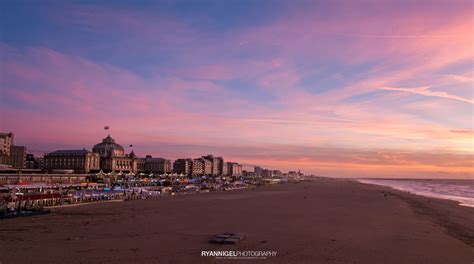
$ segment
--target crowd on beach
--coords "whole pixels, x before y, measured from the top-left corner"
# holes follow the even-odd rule
[[[10,185],[5,189],[0,190],[0,218],[4,218],[35,214],[39,213],[43,214],[48,212],[50,208],[67,206],[71,206],[96,202],[119,201],[124,201],[155,198],[160,197],[217,191],[226,191],[253,187],[265,184],[289,182],[287,179],[259,180],[248,180],[242,179],[224,180],[219,178],[207,179],[172,179],[164,177],[165,178],[152,179],[148,178],[126,179],[112,183],[96,182],[91,182],[76,184],[40,184],[42,183],[19,185]]]

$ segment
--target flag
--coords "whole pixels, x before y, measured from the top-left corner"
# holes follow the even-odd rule
[[[129,147],[133,147],[133,145],[129,145]]]
[[[105,126],[104,129],[105,130],[109,130],[109,126]]]

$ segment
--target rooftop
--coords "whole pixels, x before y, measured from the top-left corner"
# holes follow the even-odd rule
[[[81,150],[59,150],[46,154],[49,155],[85,155],[89,153],[93,153],[88,150],[84,149],[79,149]]]

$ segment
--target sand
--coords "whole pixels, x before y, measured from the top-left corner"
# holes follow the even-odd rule
[[[51,215],[0,220],[0,260],[1,264],[18,263],[247,263],[251,262],[268,263],[461,263],[473,264],[474,260],[474,208],[462,207],[451,201],[431,199],[404,193],[383,187],[363,184],[348,180],[318,179],[311,182],[268,186],[252,189],[222,192],[216,192],[157,199],[88,205],[55,209]],[[262,250],[277,251],[277,256],[259,260],[225,260],[201,256],[202,250]],[[223,232],[234,232],[246,234],[246,239],[236,245],[209,245],[208,240],[214,235]]]

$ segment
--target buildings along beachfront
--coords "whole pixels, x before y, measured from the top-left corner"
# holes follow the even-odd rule
[[[174,161],[159,157],[148,155],[143,158],[138,157],[132,149],[129,153],[109,135],[90,150],[84,148],[51,151],[39,159],[27,153],[26,147],[14,145],[12,133],[0,133],[0,218],[35,213],[41,211],[43,207],[99,201],[137,199],[154,197],[163,193],[181,193],[204,192],[212,190],[230,190],[268,183],[281,183],[290,179],[278,178],[269,179],[261,177],[269,172],[272,177],[282,177],[282,172],[256,168],[254,172],[246,172],[240,163],[226,161],[221,157],[207,155],[196,158],[181,158]]]
[[[11,183],[14,178],[14,174],[23,174],[17,178],[19,182],[23,179],[30,180],[46,177],[42,174],[66,175],[69,180],[85,181],[85,175],[103,173],[120,173],[138,175],[147,175],[178,174],[191,177],[207,176],[212,177],[224,176],[237,177],[243,176],[242,165],[236,162],[225,161],[222,157],[207,155],[196,158],[180,158],[173,161],[165,158],[148,155],[143,158],[137,156],[132,149],[128,154],[123,146],[119,144],[109,135],[93,146],[92,151],[85,148],[58,150],[47,153],[43,157],[35,158],[32,154],[28,154],[26,147],[13,145],[14,133],[0,133],[0,184],[7,182]],[[13,176],[7,177],[8,172]],[[71,175],[84,175],[76,177]]]
[[[193,159],[187,158],[178,159],[174,162],[168,159],[159,157],[155,158],[148,154],[145,158],[138,157],[133,150],[129,153],[126,153],[123,147],[119,144],[109,135],[99,143],[94,146],[91,151],[86,149],[78,150],[60,150],[49,153],[44,156],[45,171],[52,172],[59,170],[71,170],[75,173],[91,173],[102,171],[106,173],[110,172],[160,174],[177,173],[192,176],[220,176],[224,175],[235,176],[242,176],[242,166],[234,162],[227,162],[226,167],[222,157],[215,157],[212,155],[208,155]]]

